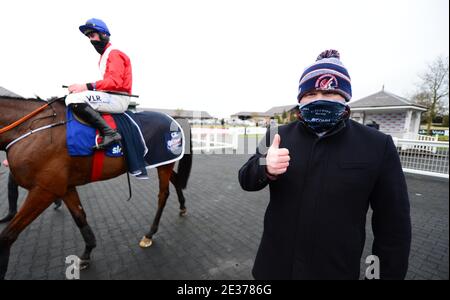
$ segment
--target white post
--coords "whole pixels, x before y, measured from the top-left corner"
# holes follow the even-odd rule
[[[218,139],[218,133],[217,128],[212,129],[214,130],[214,136],[213,145],[214,147],[219,145],[218,142],[219,142]],[[216,151],[215,149],[214,151]]]
[[[202,150],[201,149],[202,147],[201,134],[197,129],[194,134],[193,132],[193,138],[197,141],[196,144],[200,146],[197,147],[200,148],[196,150],[194,154],[201,154]]]
[[[233,130],[232,132],[231,130],[232,136],[232,146],[234,151],[237,151],[238,149],[239,134],[238,130]]]
[[[415,125],[414,132],[415,134],[419,134],[420,128],[421,114],[420,112],[416,112],[416,116]]]
[[[206,152],[210,152],[211,136],[209,132],[207,133],[206,134]]]
[[[398,138],[396,137],[392,137],[394,144],[397,148],[398,145]]]
[[[404,132],[407,134],[411,133],[410,132],[412,117],[412,110],[408,110],[405,115]]]

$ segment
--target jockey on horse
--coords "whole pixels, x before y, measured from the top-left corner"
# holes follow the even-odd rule
[[[106,24],[101,20],[93,18],[88,20],[85,24],[79,27],[80,31],[89,38],[96,51],[101,55],[99,64],[103,79],[95,82],[82,84],[73,84],[68,87],[70,93],[66,98],[66,105],[71,108],[76,115],[91,126],[97,128],[103,137],[102,141],[98,146],[99,149],[103,149],[121,140],[121,135],[110,127],[101,116],[99,112],[110,113],[122,113],[127,110],[130,101],[130,97],[132,86],[132,73],[131,62],[127,55],[113,47],[110,42],[110,33]],[[115,92],[112,94],[105,92],[110,91]]]
[[[6,151],[10,169],[16,183],[28,191],[26,198],[19,211],[9,223],[0,232],[0,280],[4,279],[7,272],[12,246],[22,232],[58,198],[62,198],[70,212],[85,242],[85,249],[80,258],[79,269],[89,267],[92,251],[96,246],[95,236],[87,221],[87,217],[78,195],[77,187],[96,181],[111,179],[129,171],[125,157],[105,157],[104,166],[96,179],[92,179],[93,161],[92,157],[70,156],[67,145],[67,113],[65,105],[57,99],[46,102],[38,99],[22,99],[0,95],[0,151]],[[123,113],[128,107],[130,101],[132,81],[130,60],[125,54],[113,48],[109,42],[110,33],[104,22],[92,18],[80,27],[81,32],[88,36],[96,50],[101,54],[100,67],[103,74],[103,80],[85,84],[74,84],[69,87],[70,94],[66,98],[66,104],[85,121],[97,128],[104,137],[101,148],[121,140],[121,136],[105,123],[98,112]],[[186,119],[184,129],[177,121],[165,114],[154,112],[145,112],[135,115],[141,125],[142,138],[147,145],[154,145],[144,157],[145,168],[157,168],[159,183],[158,208],[149,232],[145,234],[139,245],[144,248],[151,247],[153,236],[157,233],[163,211],[170,193],[169,187],[170,183],[174,184],[180,205],[180,216],[184,216],[186,212],[185,199],[182,190],[186,188],[192,165],[192,153],[191,132],[189,124]],[[178,161],[178,168],[175,173],[174,168]],[[190,135],[185,138],[185,133]]]

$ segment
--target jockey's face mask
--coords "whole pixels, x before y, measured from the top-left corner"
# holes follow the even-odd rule
[[[95,31],[91,31],[84,34],[89,37],[91,39],[91,43],[94,47],[97,52],[101,55],[105,52],[106,47],[109,42],[109,37],[105,34],[99,33]],[[92,34],[96,32],[98,35],[100,40],[92,40]]]

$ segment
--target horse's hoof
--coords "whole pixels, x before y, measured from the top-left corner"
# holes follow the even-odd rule
[[[88,268],[89,268],[90,264],[90,260],[80,260],[80,270],[84,270]]]
[[[187,214],[187,209],[183,209],[181,210],[180,211],[179,216],[182,217],[186,216]]]
[[[151,246],[152,246],[153,242],[152,239],[150,239],[144,236],[140,242],[139,245],[142,248],[147,248]]]
[[[55,201],[54,202],[54,210],[58,210],[61,206],[62,205],[62,201],[63,200],[59,199]]]

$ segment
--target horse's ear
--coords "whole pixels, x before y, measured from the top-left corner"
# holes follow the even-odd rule
[[[45,101],[37,95],[35,94],[36,99],[40,101]]]

